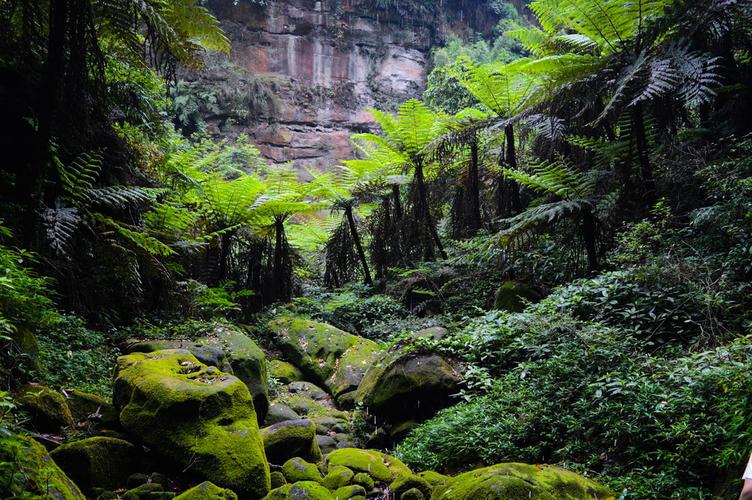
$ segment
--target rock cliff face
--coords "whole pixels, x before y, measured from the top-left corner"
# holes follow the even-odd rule
[[[450,33],[488,32],[497,22],[483,1],[474,0],[437,0],[434,8],[423,7],[431,2],[416,2],[415,12],[376,8],[377,0],[272,0],[264,7],[247,0],[211,0],[206,4],[220,20],[233,45],[231,58],[215,57],[201,73],[187,76],[183,86],[211,133],[232,136],[245,132],[269,160],[279,163],[291,161],[298,166],[328,167],[353,155],[348,137],[352,132],[370,130],[373,118],[366,110],[370,107],[393,109],[400,102],[419,95],[424,85],[426,65],[431,47]]]

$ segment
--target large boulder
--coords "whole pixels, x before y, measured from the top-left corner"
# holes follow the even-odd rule
[[[113,490],[123,485],[138,463],[138,449],[132,444],[121,439],[106,437],[93,437],[64,444],[51,452],[51,456],[60,467],[81,488],[88,491],[95,487]]]
[[[613,500],[616,496],[609,489],[577,474],[555,466],[539,465],[531,465],[519,463],[505,463],[471,471],[449,479],[442,485],[437,485],[431,497],[432,500],[505,500],[515,498],[546,500],[583,500],[587,499],[600,500]]]
[[[62,427],[68,427],[73,425],[73,417],[69,407],[63,395],[47,387],[35,384],[28,384],[21,387],[16,394],[16,399],[20,404],[21,409],[30,417],[30,422],[36,431],[42,433],[59,432]]]
[[[269,406],[268,374],[265,354],[253,340],[242,332],[225,326],[221,326],[214,329],[210,335],[198,340],[203,345],[222,349],[227,357],[233,374],[246,384],[253,398],[255,408],[259,418],[259,422],[263,422]]]
[[[269,406],[268,376],[266,359],[263,352],[254,341],[242,332],[225,325],[218,325],[207,335],[196,340],[164,340],[130,341],[126,346],[126,352],[130,353],[139,352],[153,352],[161,350],[182,349],[190,351],[198,360],[207,365],[216,367],[223,371],[234,375],[245,383],[253,397],[255,409],[259,418],[259,423],[263,422]]]
[[[375,450],[369,450],[353,448],[342,448],[331,452],[327,455],[326,462],[330,468],[338,466],[346,467],[352,471],[360,473],[364,473],[371,477],[375,482],[389,483],[403,476],[411,476],[412,472],[405,464],[395,457],[380,452]]]
[[[12,498],[48,498],[58,500],[85,500],[84,496],[76,485],[58,466],[43,446],[29,437],[0,435],[0,464],[7,465],[0,468],[0,494]]]
[[[246,385],[238,378],[202,364],[188,350],[166,350],[149,353],[136,353],[118,358],[114,388],[114,402],[119,411],[120,422],[125,430],[171,460],[182,469],[189,469],[192,476],[209,480],[220,486],[229,488],[241,495],[257,498],[265,495],[270,489],[269,468],[251,396]]]
[[[231,490],[221,488],[208,481],[206,481],[198,485],[175,497],[175,500],[237,500],[238,498],[236,494]]]
[[[313,421],[306,419],[298,419],[281,422],[265,428],[261,431],[267,459],[274,464],[282,464],[292,457],[299,457],[313,461],[319,461],[322,457],[316,437],[316,427]]]
[[[292,382],[301,381],[305,379],[301,371],[294,365],[285,361],[275,359],[269,362],[269,367],[270,375],[283,384],[288,384]]]
[[[367,408],[369,413],[393,423],[424,420],[452,403],[451,395],[457,392],[460,379],[460,373],[458,364],[446,359],[435,353],[426,353],[415,351],[403,351],[399,346],[395,346],[370,367],[366,373],[356,393],[355,399]]]
[[[111,402],[99,395],[88,393],[74,389],[70,389],[62,391],[73,417],[76,422],[82,422],[87,421],[95,424],[99,424],[108,428],[116,428],[118,425],[118,419],[117,412]]]
[[[532,288],[526,284],[514,281],[505,281],[496,291],[494,299],[494,308],[498,310],[502,310],[510,312],[520,312],[524,310],[528,302],[535,302],[541,299],[540,294]]]
[[[335,398],[357,388],[367,368],[378,357],[379,347],[375,342],[353,335],[326,324],[300,318],[282,317],[269,323],[269,328],[273,332],[284,355],[306,375],[318,384],[323,384]]]

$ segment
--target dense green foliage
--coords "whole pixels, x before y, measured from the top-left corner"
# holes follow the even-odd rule
[[[344,334],[351,344],[419,355],[438,353],[463,370],[456,404],[423,423],[406,422],[396,453],[413,467],[454,472],[505,461],[553,463],[598,476],[630,498],[704,498],[733,496],[752,430],[752,127],[748,119],[752,104],[752,8],[748,0],[535,0],[529,4],[533,24],[506,1],[479,2],[472,14],[500,20],[490,39],[450,37],[433,52],[425,92],[389,111],[373,109],[374,127],[351,136],[355,156],[329,168],[304,170],[268,162],[246,136],[212,137],[204,117],[222,112],[228,120],[275,121],[274,87],[253,78],[219,96],[195,82],[175,81],[176,74],[212,61],[243,81],[242,69],[225,59],[230,44],[204,2],[192,0],[44,0],[0,1],[0,97],[9,131],[0,141],[8,157],[0,169],[0,439],[26,424],[8,394],[27,382],[110,395],[115,359],[127,338],[195,340],[239,324],[271,354],[288,349],[267,324],[286,315],[321,321],[379,344]],[[372,0],[373,12],[412,23],[435,19],[442,2]],[[370,420],[359,406],[354,423],[360,438],[369,440]],[[273,378],[271,387],[294,402],[299,400]],[[318,403],[301,410],[343,415]],[[240,8],[266,10],[268,1],[255,0]],[[330,395],[353,397],[358,383],[347,379],[347,393]],[[342,15],[343,4],[333,1],[331,13]],[[442,326],[418,337],[415,331]],[[299,350],[312,346],[304,336]],[[316,346],[327,353],[339,346]]]

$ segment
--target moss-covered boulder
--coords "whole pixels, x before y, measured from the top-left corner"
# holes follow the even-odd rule
[[[174,461],[175,467],[190,468],[193,477],[206,479],[245,496],[262,497],[270,490],[269,470],[251,396],[245,384],[237,378],[201,363],[188,350],[167,350],[150,353],[136,353],[118,358],[114,388],[114,400],[123,428],[159,453]]]
[[[207,335],[195,340],[164,340],[130,341],[125,347],[126,352],[132,353],[137,352],[149,353],[162,350],[183,349],[190,351],[198,360],[209,366],[215,366],[221,370],[234,375],[246,384],[253,398],[259,422],[263,422],[269,405],[267,362],[263,352],[254,341],[242,332],[227,325],[218,325]]]
[[[229,362],[233,374],[246,384],[253,398],[255,408],[259,418],[259,422],[263,422],[269,405],[268,372],[265,354],[253,340],[241,331],[225,326],[219,326],[213,330],[209,336],[199,339],[198,342],[206,346],[219,348],[223,350]]]
[[[118,427],[118,417],[116,409],[112,403],[100,395],[88,393],[75,389],[66,389],[63,393],[75,422],[89,421],[110,428]]]
[[[338,466],[343,466],[348,468],[353,471],[365,473],[372,477],[375,481],[386,483],[390,483],[398,477],[412,474],[409,468],[397,458],[380,452],[375,450],[368,450],[352,448],[343,448],[331,452],[327,456],[326,461],[329,467]]]
[[[284,355],[306,375],[316,383],[325,385],[335,397],[356,389],[366,370],[379,351],[378,345],[371,341],[351,334],[329,325],[301,318],[282,317],[269,323],[269,329],[273,332]]]
[[[398,497],[407,492],[408,490],[415,489],[419,490],[426,498],[430,497],[433,488],[427,480],[417,475],[409,474],[404,474],[398,476],[390,485],[390,490],[394,492]]]
[[[10,334],[10,338],[16,350],[24,355],[28,362],[27,365],[33,368],[39,368],[39,345],[35,335],[27,328],[22,326],[11,330]]]
[[[339,403],[341,396],[357,389],[363,378],[366,371],[370,366],[378,357],[381,350],[375,342],[363,338],[357,337],[354,343],[344,351],[336,363],[334,372],[326,381],[326,386]]]
[[[503,310],[511,312],[520,312],[524,310],[527,302],[537,302],[541,297],[539,293],[526,284],[514,281],[506,281],[496,290],[494,301],[494,308],[498,310]]]
[[[279,402],[275,402],[270,404],[265,420],[267,426],[290,420],[295,420],[300,419],[300,415],[288,406]]]
[[[427,481],[433,490],[438,486],[445,484],[452,477],[433,471],[425,471],[418,473],[418,476]]]
[[[327,475],[323,478],[323,484],[329,489],[333,491],[350,484],[355,474],[352,470],[344,466],[333,466],[328,469]]]
[[[62,427],[72,426],[74,422],[70,409],[63,395],[47,387],[35,384],[28,384],[21,387],[16,394],[16,399],[20,404],[21,409],[30,417],[30,422],[34,429],[41,433],[54,432],[59,432]]]
[[[367,491],[371,491],[375,486],[375,482],[373,478],[368,474],[364,472],[360,472],[354,475],[352,482],[355,484],[360,485]]]
[[[129,490],[122,495],[122,500],[170,500],[175,497],[175,494],[171,492],[165,491],[165,486],[158,483],[148,483]]]
[[[367,407],[370,413],[383,418],[392,423],[411,421],[422,421],[434,415],[438,410],[446,407],[453,403],[451,396],[458,391],[460,379],[460,372],[457,364],[434,353],[406,352],[396,345],[368,369],[357,391],[356,397],[357,401]]]
[[[206,481],[194,487],[175,497],[176,500],[237,500],[238,497],[232,490],[221,488],[208,481]]]
[[[317,482],[309,481],[300,481],[293,484],[288,484],[271,491],[263,500],[335,500],[330,491]]]
[[[105,437],[93,437],[64,444],[51,452],[51,456],[60,467],[78,486],[87,491],[94,487],[102,488],[111,490],[124,485],[128,477],[134,470],[138,463],[138,448],[131,443],[120,439]]]
[[[288,483],[293,483],[301,481],[313,481],[319,483],[323,483],[323,477],[318,467],[314,464],[297,457],[290,459],[283,464],[282,471]]]
[[[292,382],[304,380],[304,375],[295,365],[281,360],[271,360],[269,363],[269,369],[270,375],[281,383],[288,384]]]
[[[416,488],[411,488],[404,492],[399,495],[399,500],[424,500],[431,497],[426,497],[424,493],[420,489]]]
[[[283,473],[279,471],[272,471],[270,475],[271,481],[271,489],[276,489],[288,483]]]
[[[344,486],[335,490],[334,491],[333,495],[336,500],[346,500],[355,498],[360,497],[364,497],[367,493],[364,487],[360,485],[350,485],[348,486]]]
[[[322,456],[317,442],[315,424],[310,419],[300,419],[281,422],[261,430],[266,456],[270,463],[282,464],[290,458],[297,457],[316,462],[321,460]]]
[[[539,465],[531,465],[519,463],[504,463],[468,472],[449,479],[446,483],[435,488],[431,497],[432,500],[506,500],[510,499],[565,500],[607,500],[616,498],[614,493],[607,488],[577,474],[555,466]]]
[[[12,435],[8,436],[0,435],[0,468],[0,492],[8,497],[27,498],[51,498],[57,500],[84,500],[85,498],[77,486],[58,466],[44,447],[29,437]]]

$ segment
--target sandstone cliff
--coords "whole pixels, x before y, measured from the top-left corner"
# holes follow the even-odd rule
[[[488,32],[497,22],[483,0],[437,0],[435,7],[424,7],[432,2],[413,2],[414,9],[378,8],[376,0],[272,0],[265,7],[248,0],[211,0],[206,4],[220,20],[223,28],[234,44],[231,58],[214,57],[200,74],[187,76],[181,87],[184,120],[199,119],[206,123],[211,133],[231,136],[246,132],[266,157],[275,162],[293,162],[299,166],[331,167],[338,159],[352,157],[349,136],[352,132],[368,130],[373,122],[368,107],[391,108],[408,98],[419,96],[424,84],[426,65],[431,47],[450,33]]]

